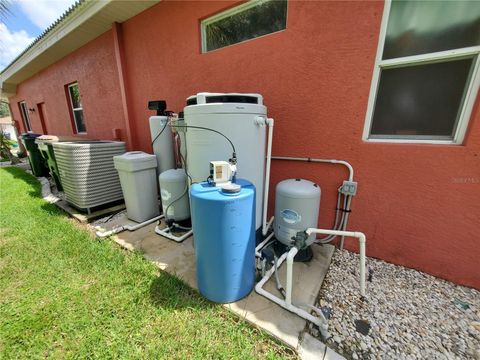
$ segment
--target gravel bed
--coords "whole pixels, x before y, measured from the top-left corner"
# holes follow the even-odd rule
[[[50,186],[51,192],[53,195],[61,200],[66,200],[66,196],[65,196],[64,192],[59,191],[53,178],[51,177],[46,178],[48,179]]]
[[[418,271],[391,264],[377,259],[367,258],[367,294],[366,301],[362,301],[359,294],[358,272],[359,260],[358,254],[343,250],[335,250],[330,267],[319,294],[318,306],[327,311],[332,311],[329,323],[330,338],[327,344],[348,359],[471,359],[480,360],[480,292],[471,288],[463,287]],[[318,330],[310,325],[309,331],[313,336],[320,337]]]

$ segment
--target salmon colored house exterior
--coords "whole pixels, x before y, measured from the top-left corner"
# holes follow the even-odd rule
[[[276,119],[272,155],[340,159],[349,161],[353,165],[359,193],[354,197],[348,229],[364,232],[367,236],[367,255],[416,269],[465,285],[480,289],[480,102],[477,96],[463,143],[458,145],[366,142],[362,138],[385,3],[378,1],[289,1],[287,29],[262,37],[206,53],[201,52],[200,21],[236,4],[231,2],[161,1],[120,23],[113,23],[109,30],[19,83],[9,99],[14,118],[24,132],[18,104],[21,100],[36,110],[29,113],[33,132],[67,135],[74,134],[66,91],[67,85],[78,81],[82,99],[88,138],[120,139],[128,142],[129,148],[152,152],[148,118],[153,113],[146,108],[148,100],[165,99],[171,111],[182,111],[187,97],[199,91],[262,93],[270,117]],[[318,182],[323,189],[319,226],[326,229],[332,226],[337,190],[347,172],[342,166],[296,162],[272,161],[271,189],[282,179],[300,177]],[[37,104],[43,104],[44,129],[41,123]],[[347,248],[356,250],[356,243],[346,240]],[[271,192],[269,209],[272,213],[274,198]]]

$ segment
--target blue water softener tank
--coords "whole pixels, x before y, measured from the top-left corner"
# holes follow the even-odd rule
[[[255,266],[255,188],[253,184],[245,180],[238,179],[232,188],[222,188],[213,186],[205,182],[192,185],[191,190],[191,213],[194,236],[197,276],[197,282],[200,293],[209,300],[220,303],[227,303],[237,301],[248,295],[254,288]]]

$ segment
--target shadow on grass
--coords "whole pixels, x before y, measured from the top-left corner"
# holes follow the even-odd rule
[[[168,273],[163,272],[151,282],[149,292],[150,298],[153,304],[159,308],[170,309],[188,308],[195,309],[206,309],[218,306],[218,305],[209,301],[204,298],[196,291],[183,281]],[[13,166],[1,168],[16,179],[24,182],[29,186],[28,195],[37,198],[42,198],[41,193],[41,185],[36,177],[30,174],[26,173],[23,169]],[[54,204],[46,202],[40,206],[44,210],[51,216],[60,217],[68,216],[68,214]]]
[[[16,180],[20,180],[26,183],[30,188],[27,193],[30,196],[34,198],[38,198],[42,199],[42,195],[41,192],[42,186],[38,179],[33,175],[28,173],[21,168],[15,166],[7,167],[0,168],[12,175]],[[50,216],[63,217],[68,216],[68,214],[57,206],[51,203],[45,202],[39,207],[46,211]]]
[[[172,275],[162,271],[159,276],[154,279],[150,286],[150,299],[155,306],[164,309],[179,309],[183,308],[198,309],[208,309],[220,306],[219,305],[211,302],[202,297],[197,291],[180,279]]]
[[[36,177],[28,173],[24,170],[18,167],[14,166],[4,167],[3,166],[2,170],[12,175],[16,179],[22,180],[32,188],[28,194],[33,197],[41,198],[41,185]]]

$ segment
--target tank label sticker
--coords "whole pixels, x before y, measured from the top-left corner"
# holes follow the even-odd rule
[[[171,193],[166,190],[162,189],[160,193],[161,193],[161,197],[162,201],[168,201],[171,197]]]
[[[295,211],[291,209],[285,209],[281,211],[282,220],[283,219],[286,223],[291,224],[295,224],[300,222],[301,220],[301,216]]]

